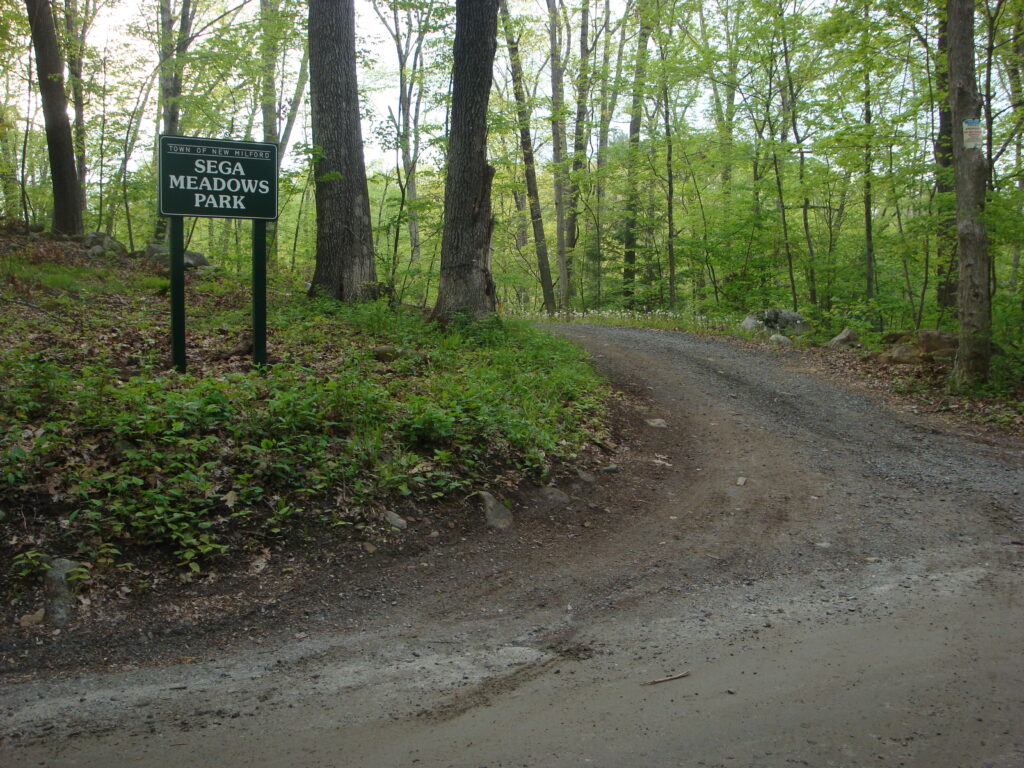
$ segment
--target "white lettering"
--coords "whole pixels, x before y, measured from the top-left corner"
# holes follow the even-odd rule
[[[233,162],[226,160],[220,160],[204,159],[200,158],[195,160],[194,167],[197,173],[204,174],[219,174],[225,176],[245,176],[244,168],[240,162]]]

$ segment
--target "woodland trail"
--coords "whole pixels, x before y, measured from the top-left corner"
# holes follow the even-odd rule
[[[561,326],[555,330],[585,346],[627,400],[617,452],[595,477],[560,483],[574,498],[570,515],[539,508],[518,510],[516,527],[506,535],[480,529],[457,549],[440,552],[429,576],[393,580],[390,605],[360,619],[284,628],[278,636],[184,664],[9,683],[0,688],[0,764],[32,766],[574,766],[617,768],[684,766],[919,766],[923,768],[1020,768],[1024,763],[1024,630],[1021,582],[1024,529],[1024,444],[976,434],[947,423],[893,412],[872,398],[803,370],[799,355],[761,351],[684,334],[590,326]]]

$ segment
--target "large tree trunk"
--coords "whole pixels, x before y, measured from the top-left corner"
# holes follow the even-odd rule
[[[279,125],[277,79],[277,62],[281,46],[280,0],[260,0],[260,101],[263,135],[263,142],[277,144],[279,137]],[[266,226],[266,257],[268,263],[275,264],[277,257],[277,221],[267,221]],[[282,152],[279,148],[278,157],[280,162]]]
[[[948,0],[947,7],[949,46],[949,98],[953,122],[953,151],[957,200],[957,224],[959,271],[959,303],[960,343],[953,376],[960,385],[987,380],[991,353],[991,300],[989,279],[991,264],[983,216],[988,170],[985,147],[980,145],[969,149],[964,146],[964,121],[980,119],[982,106],[976,80],[974,30],[974,0]]]
[[[586,151],[591,132],[588,121],[590,89],[592,76],[591,71],[590,15],[589,0],[585,0],[581,8],[579,52],[580,56],[576,92],[576,112],[574,124],[572,159],[566,202],[567,211],[565,245],[568,257],[572,262],[569,269],[570,275],[574,268],[579,270],[579,261],[575,254],[579,234],[580,180],[587,162]],[[581,302],[583,298],[582,276],[584,270],[580,270],[581,279],[580,286]]]
[[[315,166],[316,233],[316,263],[310,294],[322,293],[346,301],[371,298],[377,293],[372,227],[361,132],[355,39],[355,0],[309,0],[309,25],[311,116],[314,144],[320,148]]]
[[[487,114],[496,44],[498,0],[457,0],[452,83],[451,125],[447,158],[447,172],[439,286],[434,315],[444,321],[456,317],[481,318],[494,312],[496,304],[495,289],[489,266],[489,255],[493,221],[491,214],[491,186],[495,170],[487,162]]]
[[[954,181],[952,141],[953,133],[953,121],[947,96],[949,87],[947,21],[943,13],[939,13],[936,55],[936,89],[940,96],[938,106],[938,133],[934,144],[936,204],[939,212],[937,227],[937,272],[936,299],[940,308],[951,308],[956,306],[958,273],[955,211],[953,203]]]
[[[865,70],[864,77],[864,93],[863,110],[865,129],[864,166],[863,191],[862,196],[863,204],[865,251],[865,297],[870,302],[875,296],[875,252],[874,247],[872,187],[873,177],[872,101],[870,71]]]
[[[58,45],[55,25],[49,0],[25,0],[37,65],[38,79],[44,118],[53,195],[53,231],[72,235],[83,231],[82,199],[70,123],[67,112],[68,105],[64,87],[64,65]]]
[[[506,1],[502,0],[500,5],[510,61],[520,140],[520,145],[523,158],[530,218],[532,225],[538,268],[542,289],[545,311],[552,316],[556,310],[546,238],[537,182],[532,139],[530,128],[530,111],[526,100],[521,59],[518,43],[513,34],[510,17]]]
[[[564,68],[562,58],[560,25],[556,0],[547,0],[549,23],[548,29],[549,35],[551,82],[552,92],[551,102],[552,150],[554,198],[556,218],[556,255],[559,277],[559,308],[564,312],[568,312],[571,293],[571,286],[566,249],[565,186],[566,188],[564,90],[563,80]]]
[[[185,57],[192,42],[192,26],[195,16],[195,9],[190,0],[181,0],[180,8],[171,7],[173,0],[159,0],[159,14],[160,34],[158,47],[160,82],[159,94],[161,113],[161,132],[166,135],[180,134],[181,102]],[[165,238],[167,230],[167,218],[158,216],[155,223],[154,240],[161,241]]]

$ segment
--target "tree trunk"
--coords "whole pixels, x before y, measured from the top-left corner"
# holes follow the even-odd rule
[[[574,265],[578,265],[575,253],[579,231],[579,218],[580,178],[586,165],[586,149],[590,136],[590,128],[587,120],[591,82],[591,46],[589,36],[590,28],[589,0],[582,4],[580,27],[580,58],[576,92],[576,110],[573,139],[572,163],[568,184],[566,207],[567,211],[565,245],[568,257]],[[582,270],[580,270],[582,286]]]
[[[509,54],[521,149],[523,157],[530,218],[532,225],[539,273],[542,289],[545,311],[552,316],[556,310],[547,246],[535,167],[535,162],[530,125],[530,113],[525,94],[522,66],[518,43],[514,37],[506,1],[502,0],[500,6],[507,46]]]
[[[556,0],[547,0],[552,98],[551,124],[552,128],[552,154],[555,210],[556,218],[556,256],[559,278],[559,308],[564,312],[568,312],[571,293],[571,285],[567,260],[565,228],[566,224],[565,207],[566,170],[565,163],[565,126],[563,72],[560,27]]]
[[[936,90],[939,95],[938,106],[938,134],[934,143],[936,205],[939,210],[937,228],[937,270],[936,299],[940,308],[948,309],[956,306],[958,273],[957,255],[956,218],[953,198],[954,186],[953,156],[952,149],[953,123],[948,96],[949,82],[947,21],[944,14],[939,13],[936,55]]]
[[[60,55],[53,16],[49,0],[25,0],[37,65],[37,71],[44,118],[53,195],[53,231],[65,234],[81,233],[83,228],[82,199],[70,123],[67,112],[68,105],[64,87],[64,63]]]
[[[637,230],[640,203],[637,177],[640,162],[639,153],[641,123],[643,115],[643,102],[647,60],[648,56],[647,43],[651,33],[651,26],[644,4],[640,4],[637,10],[640,20],[640,26],[636,52],[629,131],[629,156],[627,172],[627,195],[623,242],[624,248],[623,261],[623,296],[629,300],[633,296],[636,273]]]
[[[277,87],[277,62],[280,49],[280,39],[281,35],[279,14],[280,0],[260,0],[260,104],[263,134],[263,142],[277,144],[279,136],[278,96]],[[267,221],[266,226],[266,256],[268,264],[275,264],[277,257],[277,221]],[[280,162],[281,151],[277,154]]]
[[[947,0],[947,9],[949,44],[949,95],[953,124],[953,151],[957,204],[957,224],[959,271],[959,304],[960,342],[953,377],[961,386],[987,380],[991,353],[991,301],[989,277],[991,264],[983,215],[988,174],[985,146],[965,147],[963,121],[980,119],[982,106],[976,80],[974,30],[974,0]]]
[[[310,294],[321,293],[345,301],[373,298],[377,291],[370,207],[361,132],[355,38],[355,0],[309,0],[309,27],[312,142],[320,149],[315,163],[316,239],[316,263]]]
[[[77,0],[64,0],[65,40],[68,73],[74,114],[73,131],[77,171],[83,216],[87,206],[85,185],[87,176],[86,157],[86,126],[85,107],[84,54],[86,38],[96,12],[95,6],[87,0],[80,10]]]
[[[476,319],[492,314],[496,306],[495,287],[489,267],[493,220],[491,214],[491,186],[495,171],[487,162],[487,114],[496,44],[498,0],[456,0],[456,27],[453,56],[451,123],[447,158],[447,173],[439,287],[434,316],[446,321],[459,316]]]
[[[192,25],[195,15],[195,10],[190,0],[183,0],[176,15],[171,0],[159,0],[159,20],[160,26],[159,49],[159,93],[162,125],[161,132],[167,135],[176,135],[180,133],[181,98],[185,55],[192,43]],[[156,220],[154,239],[160,241],[165,238],[167,227],[167,218],[158,216]]]
[[[873,229],[872,189],[873,175],[873,145],[871,132],[872,126],[872,102],[870,72],[865,69],[864,78],[864,93],[863,110],[865,130],[863,197],[864,232],[865,244],[865,297],[869,302],[874,298],[875,290],[875,259]]]

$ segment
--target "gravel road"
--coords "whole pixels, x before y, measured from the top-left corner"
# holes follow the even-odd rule
[[[590,476],[558,481],[574,500],[564,511],[539,505],[517,510],[517,525],[507,534],[480,529],[457,548],[437,552],[429,575],[398,582],[386,609],[280,633],[187,663],[77,676],[9,682],[0,689],[0,765],[53,766],[521,766],[665,767],[670,766],[919,766],[923,768],[1019,768],[1024,765],[1024,616],[1021,582],[1024,529],[1024,444],[888,409],[873,397],[810,370],[798,352],[763,350],[677,333],[573,325],[554,329],[584,346],[623,396],[617,448]]]

